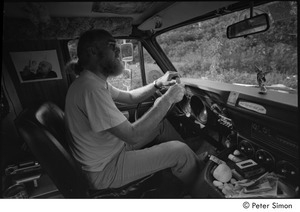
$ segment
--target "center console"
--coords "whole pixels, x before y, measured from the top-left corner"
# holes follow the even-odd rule
[[[273,176],[277,185],[273,185],[273,193],[264,193],[254,192],[249,195],[240,192],[241,196],[237,195],[233,197],[242,198],[294,198],[299,197],[299,170],[297,165],[297,160],[292,161],[294,149],[287,149],[289,152],[289,157],[286,157],[284,153],[276,151],[276,146],[267,148],[255,140],[250,139],[237,133],[237,145],[235,145],[222,151],[217,157],[228,165],[232,172],[232,177],[234,181],[249,181],[254,180],[263,175],[269,175]],[[198,184],[202,189],[195,195],[199,198],[227,198],[231,196],[225,195],[223,190],[215,184],[216,180],[213,175],[214,171],[219,164],[209,159],[198,180]],[[240,154],[237,158],[241,159],[241,162],[234,161],[234,152],[239,152]],[[257,133],[256,137],[262,132],[257,132],[257,126],[253,125],[253,133]],[[245,169],[241,170],[243,167],[236,166],[241,163]],[[227,186],[233,181],[228,182],[223,184]],[[265,127],[265,131],[269,131]]]
[[[267,176],[268,178],[273,180],[271,183],[270,191],[258,192],[260,191],[247,193],[244,191],[251,188],[249,187],[244,187],[239,190],[232,196],[227,194],[219,187],[215,185],[216,180],[213,174],[214,170],[219,166],[213,160],[209,160],[206,164],[197,182],[197,187],[201,187],[201,190],[197,191],[196,197],[199,198],[299,198],[299,185],[295,184],[287,176],[289,175],[281,175],[273,171],[267,169],[257,163],[254,160],[244,157],[245,160],[239,163],[245,162],[245,164],[249,166],[249,161],[251,161],[259,167],[246,172],[250,177],[243,176],[238,172],[236,171],[237,169],[236,163],[230,160],[228,156],[233,154],[232,153],[237,150],[231,149],[226,149],[218,155],[218,158],[226,163],[232,171],[232,176],[231,180],[226,183],[222,183],[226,186],[230,185],[231,186],[236,185],[232,182],[243,182],[241,181],[248,182],[255,181],[261,177]],[[261,152],[263,151],[257,151],[259,156],[260,154],[265,158],[270,156]],[[293,168],[279,163],[284,169]],[[257,189],[260,185],[256,185]]]

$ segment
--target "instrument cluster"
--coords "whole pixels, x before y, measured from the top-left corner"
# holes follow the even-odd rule
[[[185,116],[189,118],[191,117],[194,118],[196,123],[206,126],[209,123],[213,124],[217,123],[231,130],[233,125],[231,119],[226,116],[224,112],[224,109],[218,104],[212,101],[210,97],[206,95],[198,95],[191,93],[189,93],[184,96],[183,100],[178,103],[177,104],[178,107],[181,113],[180,115]]]
[[[208,115],[207,108],[205,104],[201,98],[197,96],[193,95],[185,95],[182,101],[181,100],[178,104],[177,103],[178,107],[182,113],[181,115],[183,115],[189,118],[191,117],[195,119],[195,120],[203,125],[206,125],[208,120]]]

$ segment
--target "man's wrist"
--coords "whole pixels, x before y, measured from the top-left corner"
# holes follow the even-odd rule
[[[159,86],[157,82],[157,81],[156,79],[153,83],[155,88],[157,89],[161,89],[162,86]]]

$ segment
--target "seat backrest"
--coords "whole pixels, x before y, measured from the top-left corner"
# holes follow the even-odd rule
[[[69,152],[69,147],[66,138],[66,129],[64,119],[64,113],[58,106],[53,103],[49,102],[45,103],[39,107],[35,114],[36,119],[57,139],[65,149]]]
[[[42,167],[46,172],[52,180],[64,197],[69,198],[83,198],[88,197],[88,184],[86,179],[84,178],[80,169],[74,158],[72,156],[62,145],[55,136],[44,127],[40,124],[36,118],[36,111],[32,110],[25,110],[18,117],[15,122],[17,129],[21,136],[29,147],[32,152],[40,163]]]

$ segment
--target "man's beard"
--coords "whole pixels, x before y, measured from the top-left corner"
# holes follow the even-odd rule
[[[119,75],[123,72],[124,68],[123,64],[118,58],[114,58],[114,60],[108,60],[103,67],[102,67],[104,71],[106,76],[109,77],[114,77]]]

